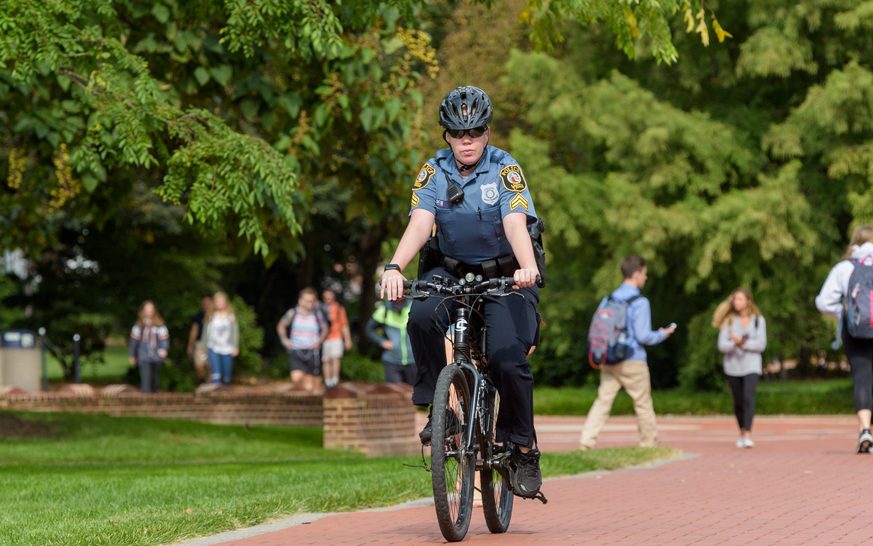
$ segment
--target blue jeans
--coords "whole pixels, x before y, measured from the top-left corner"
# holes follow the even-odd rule
[[[211,383],[216,384],[230,384],[231,380],[233,364],[233,355],[229,354],[220,354],[215,352],[211,349],[208,349],[208,359],[211,371]]]

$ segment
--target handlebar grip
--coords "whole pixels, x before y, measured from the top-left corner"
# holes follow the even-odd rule
[[[500,277],[489,280],[490,286],[496,287],[502,284],[514,284],[515,281],[513,277]],[[544,282],[542,276],[538,274],[535,279],[536,286],[540,287],[544,287]]]

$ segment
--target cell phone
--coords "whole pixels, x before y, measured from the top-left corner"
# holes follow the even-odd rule
[[[746,341],[749,339],[749,334],[744,334],[742,337],[743,340]]]

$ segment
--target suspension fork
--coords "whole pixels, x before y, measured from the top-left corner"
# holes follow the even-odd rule
[[[475,448],[473,443],[476,425],[479,421],[479,409],[481,398],[484,395],[480,386],[481,380],[481,376],[478,370],[471,363],[464,361],[459,361],[454,363],[468,374],[468,385],[472,386],[471,400],[470,405],[467,409],[470,417],[467,421],[464,432],[465,444],[472,452]]]

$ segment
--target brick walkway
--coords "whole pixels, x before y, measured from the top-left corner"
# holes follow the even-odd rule
[[[855,417],[761,417],[756,420],[755,439],[759,447],[746,451],[735,448],[735,425],[731,418],[660,417],[659,432],[661,443],[681,448],[687,456],[655,467],[550,480],[543,486],[550,504],[517,500],[507,535],[489,535],[480,511],[476,512],[465,542],[481,544],[864,544],[873,541],[873,497],[866,488],[873,470],[873,456],[854,455]],[[190,544],[278,545],[443,544],[431,505],[377,511],[302,517],[298,521],[309,522],[236,540],[230,534]],[[543,450],[573,449],[577,443],[581,418],[539,418],[537,424]],[[612,418],[601,438],[601,446],[632,445],[636,439],[635,421],[631,418]]]

